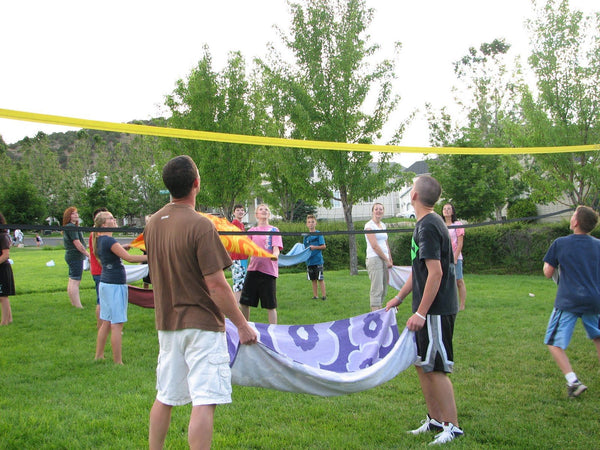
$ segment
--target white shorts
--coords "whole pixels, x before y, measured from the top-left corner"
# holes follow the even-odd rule
[[[231,373],[229,365],[229,356],[225,333],[193,329],[185,329],[176,331],[158,331],[159,344],[160,348],[157,367],[156,399],[165,405],[178,406],[192,402],[192,406],[231,403]]]

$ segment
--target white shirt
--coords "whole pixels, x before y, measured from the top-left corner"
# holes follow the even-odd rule
[[[388,237],[387,233],[373,233],[377,240],[377,243],[385,255],[385,256],[389,258],[388,246],[387,243]],[[386,230],[386,225],[381,221],[379,226],[372,220],[371,220],[365,224],[364,229],[367,230]],[[366,233],[365,237],[367,245],[366,254],[366,258],[379,257],[372,247]]]

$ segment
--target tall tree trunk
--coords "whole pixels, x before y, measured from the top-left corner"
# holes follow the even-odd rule
[[[357,250],[356,239],[356,235],[352,233],[348,235],[350,263],[350,275],[358,275]],[[350,232],[354,231],[354,227],[352,213],[353,204],[348,204],[347,197],[346,193],[341,189],[339,190],[342,191],[340,196],[343,208],[345,221],[346,221],[347,229]]]

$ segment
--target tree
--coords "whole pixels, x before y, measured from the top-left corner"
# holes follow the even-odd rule
[[[251,112],[249,101],[249,90],[245,72],[245,60],[239,52],[230,54],[226,67],[220,74],[212,70],[212,57],[205,46],[205,54],[186,81],[179,80],[173,94],[167,96],[166,103],[172,113],[169,123],[175,127],[180,128],[229,133],[252,135],[256,128]],[[258,177],[257,150],[251,146],[225,143],[183,140],[177,142],[175,152],[190,155],[199,167],[202,187],[196,201],[206,206],[220,209],[229,218],[235,203],[249,200]]]
[[[20,170],[14,169],[11,173],[10,178],[10,182],[4,186],[0,193],[0,204],[2,204],[2,211],[8,223],[17,224],[23,224],[42,223],[46,216],[46,203],[44,197],[40,194],[31,180],[29,173],[25,170]]]
[[[528,90],[524,93],[522,106],[524,126],[520,129],[516,139],[520,145],[535,146],[553,146],[584,145],[598,143],[600,139],[600,19],[598,15],[586,17],[579,11],[570,10],[568,0],[559,1],[549,0],[537,12],[538,16],[527,24],[531,33],[533,50],[529,60],[536,76],[539,95],[536,99]],[[531,197],[538,203],[558,202],[568,206],[583,204],[598,205],[600,198],[600,152],[585,152],[541,154],[528,159],[528,170],[523,177],[531,186]]]
[[[60,221],[65,208],[63,199],[61,195],[61,188],[65,174],[60,166],[57,154],[51,150],[49,143],[48,138],[44,133],[40,132],[32,139],[28,138],[24,140],[23,149],[23,156],[21,162],[21,167],[29,173],[30,179],[35,179],[35,187],[40,195],[45,199],[47,214],[51,217],[59,218]]]
[[[284,43],[293,54],[295,60],[293,65],[288,65],[280,58],[272,72],[280,74],[283,91],[287,92],[291,138],[353,143],[371,143],[380,136],[381,130],[398,99],[391,94],[391,82],[395,78],[393,61],[386,60],[374,66],[370,63],[378,47],[368,43],[367,28],[372,19],[373,10],[367,9],[363,0],[307,0],[301,3],[291,3],[292,22],[289,36],[282,35]],[[358,202],[384,194],[400,187],[405,181],[399,167],[389,164],[390,154],[381,155],[376,163],[371,153],[335,151],[313,151],[311,157],[320,182],[327,188],[321,195],[325,205],[334,199],[341,201],[348,231],[354,231],[352,208]],[[349,234],[350,274],[358,274],[355,234]],[[377,93],[370,97],[375,88]]]
[[[297,220],[296,215],[298,205],[306,205],[309,209],[317,204],[322,186],[313,179],[315,165],[311,150],[283,148],[270,148],[261,150],[261,159],[262,165],[261,176],[263,183],[257,187],[257,193],[264,201],[272,206],[273,211],[287,221]],[[284,88],[280,74],[275,72],[266,64],[259,62],[259,68],[253,79],[255,86],[253,90],[253,98],[254,114],[260,127],[260,132],[266,136],[284,138],[289,130],[289,121],[290,99]]]
[[[502,39],[496,39],[491,42],[481,44],[478,50],[471,46],[466,55],[455,63],[454,71],[461,86],[455,90],[459,91],[461,100],[457,102],[467,123],[462,126],[452,124],[451,117],[444,108],[437,114],[431,106],[427,105],[431,144],[435,146],[478,147],[508,147],[512,145],[510,133],[518,119],[518,86],[522,84],[518,70],[515,74],[508,71],[505,58],[510,46]],[[440,155],[429,164],[432,175],[443,185],[443,201],[452,201],[463,218],[477,221],[493,217],[500,218],[503,206],[522,192],[523,186],[518,177],[520,166],[516,157],[501,155],[455,155]]]

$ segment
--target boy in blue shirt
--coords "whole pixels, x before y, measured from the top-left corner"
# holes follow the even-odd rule
[[[574,234],[556,239],[551,245],[544,258],[543,272],[546,277],[552,278],[558,268],[558,287],[553,310],[544,341],[567,381],[567,395],[572,398],[577,397],[588,388],[579,381],[566,354],[577,319],[581,318],[588,337],[593,340],[600,359],[600,240],[589,235],[598,223],[598,214],[591,208],[579,205],[570,220],[570,228]]]
[[[323,235],[315,235],[311,233],[319,232],[316,229],[316,219],[314,215],[308,215],[307,218],[306,224],[311,234],[304,236],[303,243],[306,248],[310,248],[311,254],[307,262],[307,277],[312,283],[313,295],[312,299],[318,299],[317,292],[317,281],[319,285],[321,293],[321,299],[326,301],[326,294],[323,270],[323,266],[324,262],[322,252],[326,247]]]

